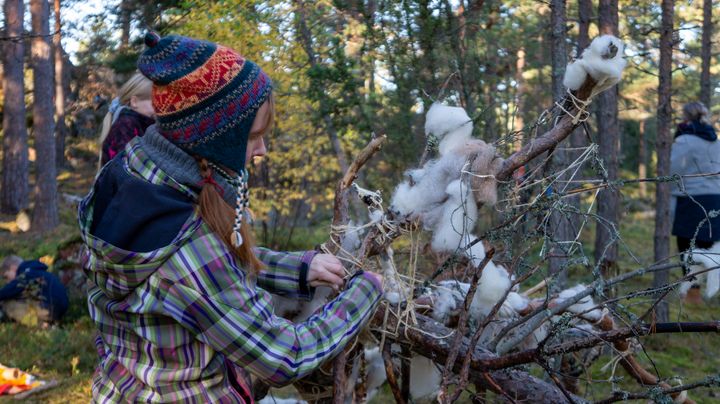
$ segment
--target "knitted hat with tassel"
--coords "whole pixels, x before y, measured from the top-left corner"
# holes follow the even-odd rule
[[[217,171],[225,167],[239,174],[236,180],[237,196],[236,217],[232,236],[233,244],[237,247],[241,245],[240,227],[244,213],[248,206],[247,183],[248,176],[245,167],[245,156],[249,133],[258,110],[270,95],[272,86],[270,78],[254,63],[246,59],[234,50],[211,42],[175,35],[170,35],[162,38],[150,31],[145,37],[146,50],[138,58],[138,70],[153,82],[152,103],[155,110],[159,133],[189,154],[207,159]]]

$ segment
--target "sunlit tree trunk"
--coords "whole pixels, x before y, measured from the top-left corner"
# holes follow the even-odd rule
[[[670,155],[672,139],[671,135],[672,113],[671,101],[672,73],[672,50],[673,42],[674,0],[662,0],[662,18],[660,40],[660,52],[657,121],[657,137],[656,141],[657,157],[657,177],[668,176],[670,172]],[[658,182],[656,186],[656,217],[654,237],[654,258],[656,262],[666,260],[670,253],[670,225],[671,221],[669,209],[670,205],[670,182]],[[669,316],[667,301],[662,301],[656,308],[656,320],[660,322],[667,321]],[[655,272],[653,286],[658,287],[667,284],[669,277],[669,270]]]
[[[53,83],[54,74],[53,70],[49,28],[49,2],[45,0],[30,0],[33,37],[31,51],[32,57],[34,90],[33,97],[33,131],[35,140],[36,158],[35,204],[31,227],[37,231],[49,230],[57,226],[59,222],[57,200],[57,190],[54,128]]]
[[[526,85],[523,74],[525,69],[526,61],[526,53],[524,48],[519,48],[516,54],[516,69],[515,73],[516,89],[516,111],[513,122],[513,131],[518,132],[513,141],[513,148],[515,152],[522,147],[523,138],[524,133],[518,131],[523,131],[524,127],[524,122],[523,115],[525,111],[524,105]]]
[[[713,88],[710,70],[712,54],[712,41],[713,29],[712,12],[713,0],[704,0],[703,5],[703,24],[702,41],[701,58],[702,62],[700,86],[700,101],[710,109],[712,102],[712,96]]]
[[[618,226],[619,222],[619,194],[615,189],[607,188],[599,192],[597,203],[597,215],[603,219],[602,224],[599,220],[596,228],[595,251],[595,261],[600,267],[602,274],[607,277],[616,271],[618,252],[616,234],[617,229],[613,229],[612,225]],[[599,153],[607,173],[607,180],[612,181],[618,178],[618,161],[620,130],[618,115],[618,88],[615,86],[597,96],[597,115],[598,133],[603,135],[598,137]],[[598,10],[600,33],[618,36],[618,0],[600,0]]]
[[[54,0],[55,33],[53,37],[54,64],[55,72],[55,90],[56,144],[56,164],[59,169],[64,165],[65,160],[64,156],[65,146],[65,140],[67,135],[68,129],[65,123],[65,119],[66,99],[64,77],[64,65],[63,50],[61,42],[61,30],[62,26],[61,19],[61,5],[60,0]]]
[[[1,45],[4,72],[3,85],[4,100],[3,119],[3,150],[2,173],[2,187],[0,191],[0,209],[1,213],[15,214],[27,206],[29,189],[28,182],[28,138],[25,118],[26,112],[24,96],[24,41],[4,41]],[[24,0],[5,0],[4,5],[5,35],[9,37],[18,37],[23,36]]]

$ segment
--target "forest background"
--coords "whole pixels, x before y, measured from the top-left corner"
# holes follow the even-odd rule
[[[42,258],[60,270],[64,261],[71,262],[79,234],[74,220],[74,203],[89,190],[96,169],[99,125],[116,90],[134,71],[144,32],[150,27],[164,35],[174,33],[206,39],[232,47],[261,66],[273,80],[278,115],[266,158],[252,169],[251,196],[259,243],[277,249],[308,248],[327,239],[335,184],[354,156],[376,134],[388,135],[387,145],[363,170],[358,181],[364,188],[379,189],[388,199],[406,169],[415,167],[425,148],[424,113],[435,100],[464,107],[475,122],[474,136],[496,145],[500,154],[509,155],[543,128],[543,112],[565,92],[558,84],[566,65],[600,33],[615,33],[625,42],[628,65],[621,83],[591,105],[592,115],[555,156],[556,167],[572,162],[574,149],[595,141],[602,167],[584,166],[585,179],[604,171],[605,180],[646,178],[665,175],[672,132],[684,103],[701,99],[718,116],[718,50],[713,1],[580,1],[412,0],[323,0],[113,1],[90,13],[82,1],[5,0],[0,44],[3,48],[3,164],[0,191],[0,256],[11,254]],[[591,222],[581,230],[582,256],[608,270],[622,271],[672,256],[665,208],[666,183],[649,181],[601,191],[596,199],[583,197],[578,206],[593,208],[593,214],[618,226],[618,235]],[[78,286],[72,311],[62,328],[38,331],[13,325],[0,326],[0,362],[66,380],[62,392],[85,401],[95,360],[91,347],[92,327],[86,314],[78,271],[64,275]],[[652,342],[661,353],[656,362],[664,376],[714,374],[720,366],[716,341],[706,336],[675,336]],[[717,300],[687,309],[672,297],[661,316],[716,320]],[[662,14],[669,7],[673,11],[670,41],[662,43]],[[486,228],[502,219],[503,213],[488,208],[482,217]],[[24,335],[28,346],[19,350],[13,340],[17,333]],[[634,288],[649,288],[654,280],[644,277]],[[670,56],[670,70],[661,68],[662,53]],[[706,388],[703,398],[711,401],[715,393]],[[572,236],[559,228],[557,238]]]

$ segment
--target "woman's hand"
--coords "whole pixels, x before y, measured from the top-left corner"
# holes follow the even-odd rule
[[[307,277],[308,284],[313,287],[322,286],[326,286],[330,287],[336,291],[339,291],[344,282],[345,271],[339,259],[331,254],[316,254],[310,264]]]

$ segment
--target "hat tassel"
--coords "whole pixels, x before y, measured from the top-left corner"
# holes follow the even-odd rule
[[[243,216],[249,205],[249,200],[247,179],[248,175],[247,171],[245,169],[239,173],[239,178],[236,195],[236,206],[235,213],[236,215],[231,236],[231,240],[232,244],[235,248],[239,248],[243,243],[243,238],[241,232]]]

